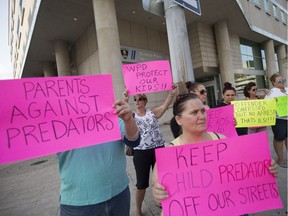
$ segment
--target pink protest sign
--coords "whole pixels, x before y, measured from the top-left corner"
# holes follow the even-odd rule
[[[162,208],[165,216],[170,216],[187,215],[185,216],[199,215],[228,216],[259,212],[283,207],[279,194],[275,177],[268,170],[271,160],[267,132],[263,132],[254,134],[194,144],[180,145],[182,146],[161,148],[156,150],[156,157],[158,173],[158,181],[168,190],[170,197],[162,201]]]
[[[0,108],[0,164],[2,164],[39,157],[64,151],[119,139],[121,138],[118,120],[117,116],[113,114],[112,105],[114,102],[112,79],[112,75],[95,75],[93,76],[49,77],[50,78],[30,78],[15,80],[6,80],[0,81],[0,99],[3,105]]]
[[[123,74],[126,88],[127,88],[130,95],[142,94],[147,93],[160,91],[171,90],[172,88],[172,78],[169,61],[167,60],[157,60],[159,61],[143,62],[135,64],[123,64],[122,67]]]
[[[234,112],[233,105],[228,105],[230,106],[225,106],[217,108],[206,110],[207,116],[207,127],[206,131],[215,132],[222,134],[228,137],[238,136],[235,128],[234,117]]]

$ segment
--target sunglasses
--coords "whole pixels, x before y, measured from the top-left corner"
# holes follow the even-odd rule
[[[277,81],[279,83],[285,83],[286,81],[286,79],[282,79]]]
[[[253,88],[253,89],[250,90],[252,91],[257,91],[257,88]]]
[[[207,90],[203,89],[202,90],[198,92],[202,95],[207,94]]]
[[[144,98],[137,98],[139,99],[134,98],[134,102],[142,101],[146,101],[145,100]]]

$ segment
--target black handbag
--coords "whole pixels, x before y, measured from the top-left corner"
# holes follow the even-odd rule
[[[127,146],[126,144],[126,147],[125,152],[127,156],[133,156],[134,155],[134,151],[133,147]]]

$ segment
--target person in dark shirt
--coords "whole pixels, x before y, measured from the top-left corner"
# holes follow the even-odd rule
[[[231,105],[231,101],[234,101],[236,96],[236,91],[234,87],[233,87],[231,83],[225,81],[223,91],[222,90],[223,97],[223,101],[219,102],[216,106],[216,107],[220,107],[224,106]],[[237,133],[239,136],[248,134],[248,128],[246,127],[244,128],[236,128]]]

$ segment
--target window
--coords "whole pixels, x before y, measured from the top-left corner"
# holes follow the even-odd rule
[[[20,22],[18,18],[17,27],[17,34],[19,34],[19,22]]]
[[[281,10],[280,12],[281,14],[281,21],[284,23],[286,23],[286,17],[284,11]]]
[[[263,0],[264,8],[267,13],[270,13],[269,1],[267,0]]]
[[[266,76],[262,75],[243,74],[242,74],[235,74],[234,79],[235,77],[235,87],[238,96],[243,96],[243,92],[245,85],[249,83],[250,82],[255,82],[257,86],[258,89],[264,89],[268,87],[268,80]]]
[[[259,6],[259,0],[253,0],[254,4],[258,6]]]
[[[245,39],[240,39],[240,48],[242,60],[242,63],[243,69],[250,69],[263,70],[263,62],[261,52],[260,44],[255,43],[251,41],[249,41]]]
[[[19,49],[21,42],[22,33],[21,32],[18,40],[18,49]]]
[[[266,58],[265,51],[263,50],[261,50],[261,54],[262,60],[263,70],[266,70],[267,69]]]
[[[255,69],[254,66],[253,57],[252,48],[248,46],[244,45],[241,44],[240,47],[242,59],[242,64],[243,68],[248,69],[248,68],[251,69]]]
[[[23,26],[24,17],[25,13],[25,8],[23,8],[22,11],[21,26]]]
[[[278,14],[277,7],[274,3],[273,6],[273,13],[276,18],[278,17]]]
[[[23,0],[20,0],[19,3],[21,9],[23,6]]]
[[[275,61],[276,67],[276,71],[279,72],[279,70],[278,57],[276,53],[275,54]]]

